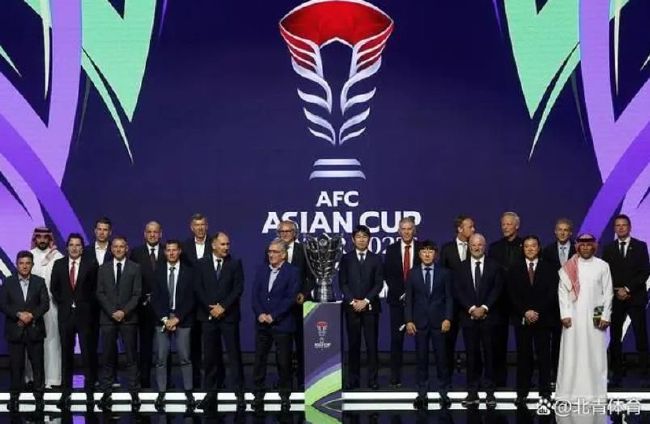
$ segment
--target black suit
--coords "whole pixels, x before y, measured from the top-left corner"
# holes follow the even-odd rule
[[[151,371],[153,355],[153,343],[155,327],[158,323],[150,300],[153,288],[155,284],[155,274],[157,269],[165,267],[166,261],[164,254],[164,245],[158,244],[158,254],[153,261],[150,256],[151,246],[144,244],[133,249],[130,254],[130,260],[140,265],[142,277],[142,292],[140,301],[137,310],[138,319],[139,351],[138,368],[140,376],[140,384],[142,388],[151,388]]]
[[[551,329],[555,327],[559,321],[558,304],[558,275],[555,267],[540,258],[533,267],[533,281],[531,285],[528,268],[527,260],[512,266],[507,275],[507,291],[510,297],[513,308],[513,318],[517,343],[517,394],[521,397],[527,397],[530,389],[530,381],[532,377],[535,355],[539,364],[539,391],[542,396],[550,396],[551,368],[550,354],[551,350],[550,339]],[[538,320],[531,324],[525,320],[525,312],[532,310],[539,314]]]
[[[500,298],[497,303],[495,312],[500,317],[499,322],[495,330],[493,346],[494,346],[494,362],[495,384],[499,387],[506,387],[507,383],[507,362],[510,306],[507,292],[504,290],[501,294]],[[523,257],[523,239],[520,237],[516,237],[510,241],[505,238],[503,238],[491,244],[488,251],[488,257],[499,263],[503,269],[503,271],[507,273],[510,267],[521,261]]]
[[[620,382],[622,371],[622,345],[621,341],[623,325],[626,315],[630,316],[632,328],[634,333],[642,373],[647,374],[648,358],[648,340],[646,318],[646,310],[647,298],[646,281],[650,273],[650,267],[647,247],[646,243],[634,238],[630,238],[624,257],[620,252],[619,241],[617,240],[607,245],[603,252],[603,258],[610,266],[614,291],[619,288],[624,287],[628,289],[630,297],[623,302],[614,296],[612,307],[610,343],[609,347],[611,359],[611,367],[613,371],[613,380]]]
[[[42,399],[44,390],[44,350],[43,343],[46,333],[43,315],[48,311],[50,306],[48,292],[44,279],[34,275],[30,275],[26,298],[25,298],[17,275],[9,276],[0,288],[0,309],[6,316],[4,334],[9,347],[11,383],[10,388],[11,398],[16,400],[23,389],[23,384],[26,350],[33,369],[33,376],[34,392],[36,399]],[[17,314],[20,312],[29,312],[33,315],[33,319],[28,326],[19,325],[19,320]]]
[[[191,334],[191,355],[193,370],[193,387],[202,387],[201,382],[201,372],[203,365],[203,359],[202,357],[203,349],[201,321],[196,319],[192,325]],[[184,263],[195,267],[198,261],[204,257],[211,255],[210,240],[210,236],[206,235],[204,247],[204,252],[201,258],[197,257],[195,237],[188,238],[183,244],[182,248],[181,261]]]
[[[556,323],[551,330],[551,381],[554,381],[557,371],[559,360],[559,355],[561,342],[562,324],[560,319],[559,302],[559,298],[556,297],[556,302],[557,308],[555,312],[558,318]],[[557,240],[543,248],[541,256],[544,260],[553,266],[556,271],[556,279],[559,281],[559,276],[557,273],[561,269],[562,265],[560,260]],[[575,253],[575,248],[572,242],[568,241],[566,245],[568,247],[566,257],[568,261]]]
[[[454,311],[450,330],[446,335],[446,348],[447,346],[446,356],[448,363],[448,369],[451,376],[453,374],[455,363],[455,349],[460,328],[459,323],[460,314],[461,312],[459,307],[454,300]],[[451,270],[453,274],[460,268],[462,261],[458,249],[458,239],[456,238],[452,241],[448,242],[443,245],[440,251],[440,257],[438,262],[441,266]],[[469,255],[469,248],[467,245],[466,255]]]
[[[62,388],[65,393],[72,390],[74,363],[75,334],[79,337],[82,362],[85,368],[85,389],[87,393],[94,391],[94,385],[97,379],[97,363],[96,326],[94,320],[98,307],[95,295],[97,283],[97,262],[92,258],[82,256],[75,260],[76,277],[74,289],[70,280],[70,259],[66,257],[56,260],[53,266],[50,287],[54,302],[57,306],[58,312],[58,323],[61,343],[62,369]]]
[[[197,278],[195,287],[197,299],[197,319],[201,320],[204,346],[203,352],[205,369],[204,388],[210,392],[217,392],[224,384],[225,374],[224,369],[222,339],[230,362],[229,367],[231,388],[237,393],[243,393],[243,371],[242,364],[239,326],[240,318],[240,298],[243,292],[244,280],[243,267],[241,261],[230,256],[226,256],[217,279],[215,257],[210,253],[197,263]],[[218,318],[211,318],[209,305],[221,305],[226,311]]]
[[[100,332],[103,342],[103,371],[100,377],[100,390],[106,393],[110,393],[115,375],[117,351],[116,347],[118,332],[124,343],[126,356],[129,390],[135,392],[138,388],[137,349],[137,308],[141,295],[142,280],[140,266],[135,262],[125,259],[121,277],[117,282],[114,270],[114,259],[103,264],[98,270],[97,291],[97,298],[101,308],[100,319]],[[121,322],[115,321],[111,315],[118,310],[124,311],[125,315]]]
[[[467,356],[467,366],[468,392],[473,395],[477,393],[480,379],[481,347],[483,352],[483,367],[485,376],[486,390],[490,395],[495,389],[494,376],[493,341],[494,331],[501,323],[501,317],[494,310],[503,291],[503,281],[502,270],[498,263],[484,256],[481,260],[483,267],[481,278],[475,290],[473,275],[475,271],[471,259],[464,261],[454,274],[454,296],[461,309],[460,322],[463,332]],[[472,319],[469,309],[475,306],[479,307],[484,305],[489,309],[485,318],[480,320]]]
[[[363,331],[368,361],[368,376],[369,386],[377,384],[378,362],[378,314],[382,311],[378,296],[383,286],[383,268],[380,257],[368,250],[364,251],[365,256],[364,263],[360,263],[356,249],[343,256],[340,262],[339,275],[339,285],[344,297],[344,306],[348,339],[348,370],[347,385],[351,388],[359,387],[360,377],[361,336]],[[362,312],[355,312],[350,303],[353,299],[367,299],[370,303]]]
[[[390,311],[390,331],[391,339],[390,352],[391,374],[390,380],[391,384],[399,384],[401,381],[401,371],[403,360],[404,331],[402,331],[405,320],[404,321],[405,290],[406,278],[408,274],[404,275],[403,266],[404,261],[402,253],[402,241],[399,240],[387,247],[384,262],[384,266],[383,271],[385,280],[388,287],[388,296],[387,301]],[[419,243],[411,242],[409,249],[412,260],[413,268],[417,267],[421,263],[418,255]]]

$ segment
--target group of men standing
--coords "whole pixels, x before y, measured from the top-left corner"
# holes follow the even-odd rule
[[[628,216],[618,215],[614,221],[616,240],[605,247],[602,260],[595,258],[596,239],[584,233],[572,244],[572,223],[560,218],[555,225],[555,241],[542,249],[538,236],[519,236],[520,219],[515,212],[505,212],[500,219],[503,237],[488,247],[484,236],[475,231],[473,218],[461,215],[454,221],[455,239],[440,248],[429,240],[417,239],[414,218],[404,217],[399,224],[400,239],[388,247],[384,257],[369,251],[370,229],[360,224],[352,233],[353,248],[340,259],[338,281],[343,298],[348,347],[346,389],[361,387],[361,339],[366,343],[368,388],[378,389],[379,296],[386,282],[390,324],[390,388],[401,388],[404,336],[415,337],[418,393],[414,406],[426,409],[429,384],[429,349],[435,353],[441,405],[448,406],[458,335],[461,329],[466,352],[468,397],[462,402],[467,406],[477,405],[482,378],[488,407],[496,406],[495,388],[507,386],[507,350],[510,324],[514,327],[517,347],[517,405],[526,404],[535,357],[539,364],[540,396],[549,397],[556,380],[558,395],[597,397],[607,388],[607,352],[593,353],[604,340],[604,330],[611,325],[610,352],[613,372],[610,385],[621,385],[621,334],[626,315],[631,318],[642,372],[647,373],[646,281],[650,272],[646,244],[630,236],[631,224]],[[7,279],[0,290],[0,308],[7,317],[5,332],[11,361],[11,395],[9,408],[15,410],[26,378],[32,382],[38,408],[42,408],[44,387],[61,385],[60,409],[70,408],[75,338],[79,337],[88,405],[94,405],[95,385],[103,393],[97,405],[109,409],[116,373],[118,336],[122,340],[128,385],[134,409],[140,407],[139,390],[151,388],[152,365],[158,394],[155,407],[163,410],[170,377],[170,344],[174,341],[188,408],[216,409],[218,392],[226,386],[224,352],[228,357],[228,388],[236,394],[237,408],[245,408],[239,322],[244,280],[242,261],[230,255],[230,239],[223,231],[208,237],[208,220],[198,213],[191,218],[192,237],[184,242],[170,238],[162,245],[162,227],[157,221],[146,223],[143,244],[131,250],[125,237],[112,235],[112,222],[104,217],[95,222],[95,240],[86,247],[80,234],[69,234],[65,257],[56,250],[51,232],[45,228],[35,229],[32,250],[17,254],[17,274]],[[296,387],[303,386],[302,302],[310,299],[314,285],[294,221],[281,221],[252,282],[251,305],[255,315],[254,409],[263,408],[268,353],[275,344],[282,409],[287,409],[293,385],[292,354],[297,359]],[[586,375],[566,372],[577,367],[578,351],[590,352]],[[191,390],[202,386],[207,396],[197,405]],[[101,339],[102,368],[99,373],[96,351]],[[583,319],[594,314],[593,324]]]

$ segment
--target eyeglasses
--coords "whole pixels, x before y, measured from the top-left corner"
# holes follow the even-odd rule
[[[268,249],[267,252],[269,254],[274,254],[283,253],[281,252],[283,251],[279,250]]]
[[[293,233],[293,230],[279,230],[278,233],[282,234]]]

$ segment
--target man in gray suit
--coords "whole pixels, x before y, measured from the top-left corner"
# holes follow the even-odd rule
[[[111,408],[111,390],[115,377],[117,338],[119,333],[122,339],[126,355],[126,367],[128,375],[128,388],[131,393],[133,410],[138,410],[141,404],[138,394],[137,343],[137,315],[136,311],[142,288],[142,279],[139,265],[132,261],[127,259],[128,247],[126,238],[119,236],[113,238],[111,245],[113,260],[106,262],[99,268],[97,286],[97,298],[101,309],[100,316],[100,335],[103,342],[103,366],[100,378],[100,391],[104,393],[98,405],[103,410]]]

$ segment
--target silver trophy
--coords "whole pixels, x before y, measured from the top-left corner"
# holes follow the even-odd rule
[[[318,236],[305,235],[303,239],[303,243],[306,259],[309,267],[316,280],[316,284],[314,298],[316,302],[333,302],[335,299],[332,286],[333,279],[337,269],[338,264],[343,254],[343,237],[339,235],[331,236],[324,233]]]

